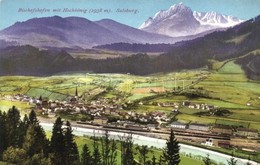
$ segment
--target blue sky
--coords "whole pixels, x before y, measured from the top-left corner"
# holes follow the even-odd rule
[[[149,17],[153,15],[160,10],[166,10],[171,6],[178,3],[182,2],[193,10],[206,12],[209,11],[215,11],[227,15],[231,15],[236,16],[243,19],[249,19],[258,15],[260,15],[260,0],[0,0],[0,29],[5,28],[13,24],[18,21],[24,21],[36,17],[43,17],[57,15],[64,17],[71,16],[77,16],[86,18],[90,20],[98,20],[102,19],[107,18],[113,19],[117,21],[134,27],[138,27]],[[18,12],[19,8],[26,9],[32,9],[36,8],[43,9],[48,9],[51,11],[42,13],[38,12],[33,13],[27,12]],[[80,12],[63,12],[64,8],[72,9],[73,8],[88,10],[86,13]],[[138,11],[137,13],[129,12],[117,12],[117,9],[127,9],[131,10],[133,9]],[[89,13],[90,9],[98,9],[95,11],[100,11],[101,8],[103,12],[95,13]],[[61,12],[53,12],[53,9],[61,9]],[[112,11],[109,13],[105,13],[104,10],[109,9]]]

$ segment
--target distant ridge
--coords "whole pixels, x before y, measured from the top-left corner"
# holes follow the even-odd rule
[[[57,51],[43,50],[30,46],[14,46],[1,49],[0,54],[0,75],[48,75],[65,72],[82,72],[80,71],[99,73],[129,73],[139,75],[143,75],[161,72],[170,72],[185,69],[195,69],[205,67],[213,69],[211,61],[225,62],[231,60],[240,65],[245,70],[248,77],[252,79],[260,80],[260,15],[226,30],[222,31],[214,32],[203,37],[188,41],[179,42],[173,45],[171,50],[166,53],[156,56],[150,57],[144,53],[140,53],[130,56],[117,58],[97,59],[74,59],[66,51]]]
[[[178,41],[186,39],[187,38],[175,38],[158,34],[149,33],[117,22],[112,20],[106,19],[98,21],[91,21],[85,18],[77,17],[68,17],[64,18],[57,16],[49,17],[36,18],[30,19],[24,22],[17,22],[13,25],[1,31],[0,32],[0,40],[7,42],[15,42],[21,45],[26,45],[26,44],[41,48],[56,47],[73,48],[77,47],[86,48],[90,48],[94,46],[115,43],[119,42],[132,43],[174,43]]]

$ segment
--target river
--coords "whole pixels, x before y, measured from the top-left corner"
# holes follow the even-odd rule
[[[181,153],[190,154],[194,156],[199,156],[206,157],[208,153],[210,158],[211,159],[219,163],[227,164],[227,159],[228,161],[231,157],[231,156],[217,152],[201,148],[188,145],[184,144],[180,144],[180,151]],[[142,145],[153,146],[158,148],[162,148],[165,147],[166,140],[153,138],[140,135],[132,134],[133,141],[135,144]],[[93,136],[95,133],[95,136],[103,136],[105,132],[105,131],[101,130],[97,130],[88,128],[72,127],[73,131],[73,134],[77,136],[82,136],[84,135],[89,136]],[[128,136],[128,134],[126,133],[110,131],[108,135],[112,138],[117,139]],[[47,131],[52,131],[53,124],[49,123],[40,123],[41,126]],[[237,159],[237,165],[245,165],[248,161],[249,160],[238,158],[234,158]],[[250,163],[253,165],[259,165],[258,163],[251,161]]]

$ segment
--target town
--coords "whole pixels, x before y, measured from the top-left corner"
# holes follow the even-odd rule
[[[169,107],[173,109],[168,113],[160,111],[138,112],[134,110],[126,110],[125,105],[119,103],[119,100],[115,98],[107,99],[109,98],[100,98],[87,102],[84,101],[79,97],[76,88],[75,96],[71,96],[66,100],[62,101],[39,97],[37,98],[31,97],[23,94],[9,95],[4,96],[4,99],[11,101],[18,101],[33,105],[34,109],[40,117],[48,120],[59,116],[72,121],[79,127],[89,127],[98,129],[118,131],[123,132],[128,131],[158,138],[163,138],[167,137],[170,129],[173,129],[179,141],[186,143],[211,147],[234,148],[238,148],[242,150],[253,152],[260,150],[259,139],[259,132],[256,130],[243,127],[237,127],[215,123],[216,124],[202,124],[200,121],[186,122],[174,119],[174,115],[179,113],[179,108],[183,107],[193,109],[199,109],[204,111],[209,114],[218,113],[218,107],[204,103],[202,104],[194,103],[190,101],[157,103],[157,107]],[[142,105],[143,101],[137,104]]]

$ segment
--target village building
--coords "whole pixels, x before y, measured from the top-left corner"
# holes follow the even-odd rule
[[[217,144],[219,147],[224,148],[230,148],[231,146],[230,141],[218,141]]]
[[[209,131],[209,125],[202,124],[196,123],[191,123],[193,124],[189,124],[189,129],[199,131]]]
[[[235,132],[234,131],[234,135],[239,136],[251,138],[257,138],[259,137],[259,133],[258,131],[254,129],[242,128],[237,128]]]
[[[206,140],[206,141],[200,144],[208,146],[213,146],[213,138],[209,138],[207,139]]]
[[[188,106],[192,103],[191,102],[187,101],[183,101],[182,104],[184,106]]]
[[[144,125],[131,124],[127,124],[126,126],[125,124],[125,128],[129,129],[130,130],[142,131],[146,131],[149,129]]]
[[[177,121],[175,121],[171,123],[170,126],[172,128],[182,129],[186,129],[187,128],[187,124],[186,123],[182,123]]]
[[[102,124],[107,124],[108,119],[104,117],[96,116],[95,118],[94,116],[93,124],[104,125]]]
[[[196,105],[191,103],[191,104],[188,105],[188,108],[195,109],[196,107]]]
[[[147,124],[147,128],[151,131],[156,130],[158,127],[158,125],[156,124]]]
[[[231,126],[225,125],[214,125],[211,131],[212,133],[219,134],[228,135],[232,135],[233,134],[233,130]]]
[[[157,105],[161,107],[171,107],[178,108],[179,107],[179,103],[172,102],[174,103],[168,102],[164,102],[166,103],[158,103]]]

